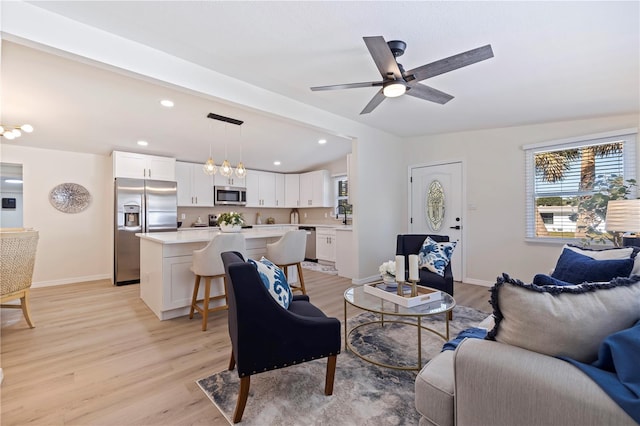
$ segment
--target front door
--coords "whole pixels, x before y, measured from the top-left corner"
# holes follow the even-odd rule
[[[411,216],[409,232],[417,234],[428,234],[447,235],[451,241],[457,242],[451,262],[454,280],[461,281],[463,274],[462,207],[462,162],[457,162],[411,168],[411,204],[410,208]]]

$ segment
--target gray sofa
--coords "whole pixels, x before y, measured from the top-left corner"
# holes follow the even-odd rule
[[[465,339],[455,351],[445,351],[433,358],[420,372],[415,381],[415,407],[421,415],[420,425],[456,425],[491,426],[538,425],[542,426],[561,425],[599,426],[604,425],[637,425],[595,382],[574,366],[557,358],[499,342],[477,339]],[[490,316],[478,326],[489,329],[493,327],[493,317]]]

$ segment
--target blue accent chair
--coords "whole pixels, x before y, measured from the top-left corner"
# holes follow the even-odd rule
[[[402,234],[397,236],[397,242],[396,255],[405,255],[405,271],[408,275],[408,256],[412,254],[418,254],[421,247],[425,239],[429,237],[437,242],[449,242],[449,237],[441,235],[417,234]],[[425,268],[420,268],[419,273],[420,280],[417,284],[443,291],[453,296],[454,292],[453,279],[451,264],[450,262],[445,269],[444,277],[430,271]]]
[[[288,310],[281,307],[272,297],[262,282],[255,267],[244,260],[240,253],[227,251],[221,254],[228,282],[228,324],[232,347],[229,370],[233,370],[237,366],[237,371],[240,378],[240,389],[233,420],[235,424],[241,420],[249,392],[251,375],[321,358],[328,357],[325,384],[325,395],[332,395],[337,356],[340,352],[341,344],[340,321],[335,318],[329,318],[319,309],[310,303],[308,295],[294,295]]]

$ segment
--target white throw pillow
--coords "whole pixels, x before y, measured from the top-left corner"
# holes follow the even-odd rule
[[[607,336],[630,327],[640,319],[640,279],[624,278],[617,278],[607,283],[587,283],[569,286],[539,286],[512,279],[507,274],[503,274],[491,290],[491,303],[494,309],[495,325],[486,338],[552,356],[566,356],[582,362],[589,363],[596,360],[600,345]]]

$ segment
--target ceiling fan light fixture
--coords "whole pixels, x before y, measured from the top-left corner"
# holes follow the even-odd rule
[[[398,97],[405,94],[407,88],[404,83],[398,81],[394,81],[389,83],[384,86],[383,90],[383,94],[387,97],[393,98],[394,97]]]

